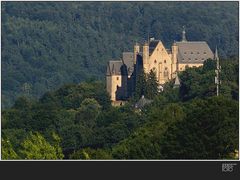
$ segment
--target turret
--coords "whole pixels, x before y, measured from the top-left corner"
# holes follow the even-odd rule
[[[138,43],[137,42],[134,46],[134,64],[136,64],[137,55],[140,51],[140,47]]]
[[[172,71],[172,78],[176,77],[175,76],[175,73],[178,69],[177,61],[178,47],[175,41],[172,46],[172,65],[171,69],[172,67],[171,73]]]
[[[149,56],[149,45],[146,41],[146,43],[144,43],[143,48],[143,65],[146,64],[148,64]]]

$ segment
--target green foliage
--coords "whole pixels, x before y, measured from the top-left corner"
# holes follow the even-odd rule
[[[160,122],[156,122],[145,126],[134,132],[131,136],[124,140],[119,143],[118,145],[114,146],[112,152],[113,158],[120,159],[160,159],[161,157],[161,153],[159,144],[162,134],[165,130],[164,124]]]
[[[136,79],[136,88],[134,94],[134,99],[138,100],[139,99],[143,96],[141,95],[145,95],[146,93],[146,87],[147,83],[146,74],[143,70],[142,68],[138,73]]]
[[[214,97],[204,100],[194,100],[185,106],[186,117],[183,121],[179,121],[174,125],[168,128],[165,134],[161,144],[163,158],[170,159],[223,159],[228,158],[230,153],[234,152],[238,147],[238,130],[238,103],[232,100],[227,99],[223,97]]]
[[[109,151],[101,149],[95,149],[97,150],[93,149],[88,148],[84,149],[83,149],[73,153],[73,154],[70,155],[70,159],[82,159],[86,160],[91,159],[112,159],[112,157],[110,153],[109,152]]]
[[[139,100],[142,96],[143,94],[146,98],[153,99],[158,93],[158,84],[156,76],[156,74],[152,69],[147,75],[143,70],[139,70],[141,71],[137,74],[136,81],[136,89],[134,95],[134,100]]]
[[[1,138],[1,158],[4,160],[18,159],[18,156],[14,150],[11,143],[8,139]]]
[[[70,159],[186,159],[233,159],[238,146],[238,108],[238,62],[235,58],[221,61],[222,70],[221,75],[222,82],[219,97],[215,96],[214,74],[215,62],[211,60],[206,61],[203,67],[195,68],[189,68],[179,74],[181,84],[180,88],[173,88],[173,80],[164,85],[164,91],[153,95],[153,102],[142,109],[140,114],[135,108],[131,101],[120,107],[111,106],[109,97],[102,82],[91,80],[83,83],[66,85],[56,90],[45,94],[37,101],[24,97],[18,99],[13,107],[2,111],[2,147],[3,157],[7,159],[59,159],[63,158]],[[155,80],[151,83],[152,78],[145,83],[154,84]],[[152,89],[146,85],[145,92]]]
[[[32,133],[30,132],[29,136],[21,143],[22,149],[20,152],[21,152],[21,156],[25,159],[62,159],[64,156],[61,151],[61,149],[59,146],[60,139],[59,138],[56,134],[53,134],[53,138],[56,140],[56,144],[53,145],[53,146],[49,144],[41,134],[37,133]]]
[[[180,40],[182,26],[185,25],[187,32],[187,39],[192,40],[202,40],[207,41],[213,51],[217,43],[219,49],[220,57],[238,56],[238,2],[96,2],[6,2],[2,2],[1,10],[2,18],[1,25],[2,35],[1,50],[2,58],[2,108],[7,108],[12,106],[17,98],[22,95],[35,98],[41,97],[47,91],[54,90],[67,83],[78,83],[91,78],[100,79],[104,79],[106,68],[106,63],[109,59],[121,57],[122,50],[128,51],[132,50],[132,46],[136,41],[141,42],[147,39],[147,35],[150,29],[150,36],[162,40],[168,49],[174,40]]]
[[[210,97],[216,95],[216,85],[214,81],[216,65],[214,60],[207,60],[204,64],[204,66],[199,68],[187,68],[186,71],[181,72],[179,76],[182,82],[180,88],[180,99],[184,101],[186,101],[197,97],[201,98]],[[220,94],[224,95],[226,97],[232,98],[236,100],[238,100],[238,60],[234,59],[226,59],[228,60],[224,60],[220,61],[221,68],[222,70],[220,74],[220,78],[222,82],[220,86]]]
[[[146,94],[145,92],[146,98],[150,99],[154,99],[154,98],[158,93],[158,84],[156,76],[156,73],[152,70],[151,69],[148,75],[147,73],[146,84]]]
[[[76,119],[75,119],[77,123],[79,123],[86,127],[93,128],[95,125],[96,119],[100,112],[101,107],[97,101],[94,99],[88,98],[84,100],[83,101],[79,109],[77,110]]]

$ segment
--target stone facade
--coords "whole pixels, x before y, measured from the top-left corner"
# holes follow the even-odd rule
[[[156,74],[159,85],[162,85],[166,82],[176,77],[177,71],[184,71],[188,67],[197,67],[202,66],[204,61],[208,59],[214,59],[214,55],[206,42],[202,41],[186,41],[185,29],[182,34],[182,41],[174,42],[170,50],[165,48],[161,40],[156,40],[152,38],[147,42],[144,43],[142,47],[137,43],[133,46],[133,52],[123,52],[123,57],[119,60],[109,61],[107,68],[106,81],[107,79],[107,90],[111,97],[111,101],[126,100],[131,96],[135,89],[136,81],[136,77],[140,69],[143,68],[145,73],[149,73],[152,69]]]

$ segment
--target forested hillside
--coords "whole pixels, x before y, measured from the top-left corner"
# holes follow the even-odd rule
[[[195,68],[189,68],[179,74],[181,84],[180,88],[173,88],[173,81],[165,84],[163,93],[150,93],[153,89],[146,84],[146,94],[154,101],[140,109],[136,109],[134,100],[120,107],[113,107],[110,103],[110,98],[104,87],[104,83],[97,81],[90,81],[78,84],[65,85],[57,90],[46,93],[37,101],[22,97],[17,100],[12,108],[3,110],[2,115],[2,159],[118,159],[234,159],[238,150],[239,138],[239,103],[238,99],[239,91],[239,64],[238,59],[228,59],[220,61],[222,67],[221,76],[220,96],[216,97],[216,87],[214,80],[216,63],[212,60],[205,61],[203,67]]]
[[[2,40],[1,44],[2,76],[2,108],[10,107],[14,102],[18,96],[23,95],[33,98],[39,97],[49,90],[53,90],[67,83],[78,83],[88,79],[104,79],[106,62],[111,59],[119,58],[122,51],[131,51],[133,45],[136,41],[143,42],[149,35],[162,40],[168,49],[174,40],[180,40],[182,26],[186,25],[187,39],[192,40],[200,40],[207,41],[213,50],[217,44],[219,49],[220,57],[224,58],[238,55],[238,2],[1,2],[2,7],[1,11],[2,15],[1,36]]]

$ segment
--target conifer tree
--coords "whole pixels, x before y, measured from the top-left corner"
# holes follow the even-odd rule
[[[143,70],[140,70],[139,73],[136,78],[136,87],[135,92],[134,99],[138,99],[141,98],[142,95],[145,95],[146,91],[146,75]]]
[[[150,99],[152,99],[157,95],[158,91],[158,84],[156,76],[156,74],[152,69],[148,75],[147,74],[146,89],[145,96]]]

